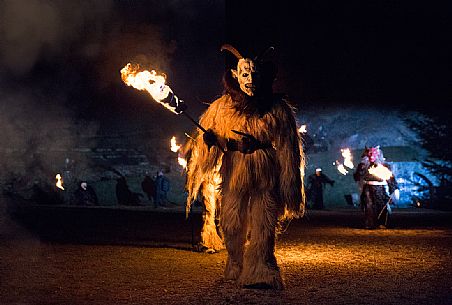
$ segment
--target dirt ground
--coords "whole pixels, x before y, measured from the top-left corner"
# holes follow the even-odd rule
[[[80,208],[40,207],[23,210],[12,219],[6,209],[6,205],[3,200],[0,204],[0,304],[186,304],[424,304],[452,304],[452,213],[415,209],[394,210],[392,229],[362,230],[359,210],[345,209],[330,211],[311,211],[302,219],[292,221],[287,231],[278,237],[276,255],[285,280],[285,291],[242,289],[223,279],[222,274],[227,255],[225,251],[215,254],[194,252],[191,245],[197,241],[201,217],[196,212],[187,221],[184,214],[175,209],[159,211],[148,208]]]

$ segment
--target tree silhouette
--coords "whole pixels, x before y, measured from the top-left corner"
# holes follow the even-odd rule
[[[450,142],[452,134],[452,127],[450,123],[450,118],[446,112],[440,113],[430,113],[423,116],[411,117],[406,120],[408,125],[418,136],[418,140],[417,144],[428,151],[429,156],[422,164],[431,174],[437,178],[439,182],[430,193],[432,207],[452,209],[452,146]]]

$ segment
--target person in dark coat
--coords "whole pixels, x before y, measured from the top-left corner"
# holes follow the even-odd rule
[[[79,185],[79,188],[75,191],[74,196],[74,200],[76,205],[81,205],[92,206],[97,205],[99,204],[97,195],[94,190],[86,181],[82,181]]]
[[[147,194],[148,198],[151,202],[155,204],[156,188],[156,183],[154,179],[153,179],[148,175],[146,175],[143,180],[141,184],[143,192],[146,194]]]
[[[116,189],[116,193],[117,201],[119,205],[139,205],[140,203],[140,198],[139,198],[141,194],[133,192],[130,190],[125,177],[121,175],[121,177],[117,179]]]
[[[330,179],[327,175],[323,174],[321,168],[317,168],[314,174],[310,175],[308,178],[308,197],[312,204],[312,209],[323,209],[324,207],[323,193],[324,187],[327,183],[334,187],[335,180]]]
[[[154,205],[156,207],[162,206],[160,207],[164,207],[168,204],[167,194],[170,188],[170,182],[168,178],[164,176],[163,171],[159,171],[156,178],[155,182],[156,186],[156,195]]]

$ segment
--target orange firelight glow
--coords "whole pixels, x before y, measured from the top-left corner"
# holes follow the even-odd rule
[[[55,178],[57,179],[55,180],[57,180],[55,185],[62,190],[65,190],[63,186],[63,181],[61,175],[58,173]]]
[[[388,168],[380,164],[376,165],[378,166],[373,166],[369,168],[369,174],[370,174],[384,180],[387,180],[391,178],[393,174],[392,173]]]

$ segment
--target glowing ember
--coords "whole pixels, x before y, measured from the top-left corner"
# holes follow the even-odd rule
[[[307,128],[306,124],[302,125],[301,126],[298,130],[299,133],[307,133]]]
[[[345,148],[340,150],[344,159],[344,165],[349,168],[351,169],[355,168],[354,167],[352,159],[352,155],[351,152],[349,148]]]
[[[139,71],[140,69],[139,65],[133,65],[129,62],[125,67],[121,69],[121,77],[124,83],[134,88],[148,92],[153,98],[153,99],[161,104],[166,108],[177,114],[181,113],[184,110],[180,107],[183,103],[173,92],[170,87],[165,84],[166,79],[164,75],[160,75],[154,70],[149,71],[147,70]]]
[[[369,174],[370,174],[384,180],[387,180],[391,178],[392,174],[392,172],[386,167],[380,164],[379,164],[376,166],[370,167],[369,170]]]
[[[57,174],[55,178],[57,179],[55,180],[57,180],[55,185],[62,190],[64,190],[62,177],[61,176],[60,174]]]

